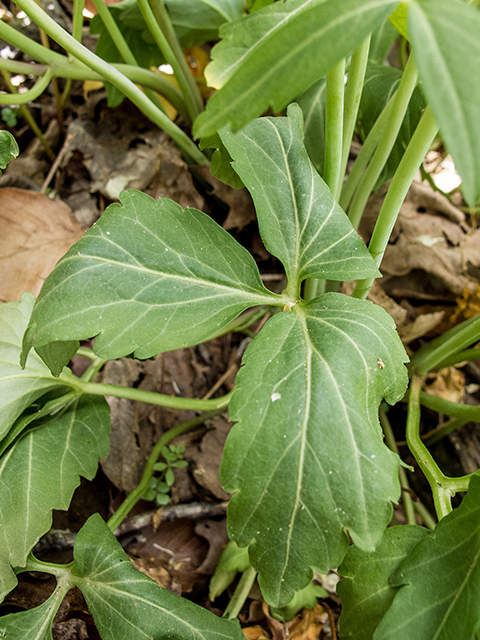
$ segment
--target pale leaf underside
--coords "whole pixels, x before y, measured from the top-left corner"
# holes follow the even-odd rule
[[[265,289],[252,256],[208,216],[194,209],[184,210],[171,200],[161,199],[157,201],[140,192],[126,191],[121,196],[122,205],[112,205],[102,217],[62,259],[47,280],[39,296],[25,339],[26,349],[60,340],[64,341],[87,338],[99,334],[95,342],[95,352],[107,360],[133,353],[140,358],[146,358],[161,352],[198,343],[229,322],[245,309],[256,304],[278,303],[279,297]]]
[[[247,351],[230,408],[231,419],[239,422],[228,437],[220,476],[227,491],[237,491],[229,506],[229,532],[240,546],[250,545],[250,557],[260,576],[259,580],[266,599],[277,607],[288,602],[294,591],[306,585],[314,567],[322,572],[339,565],[348,544],[346,530],[357,545],[365,549],[374,549],[391,515],[391,501],[398,499],[398,458],[384,445],[377,414],[382,397],[393,403],[404,393],[407,375],[401,365],[405,355],[390,317],[379,307],[338,294],[327,294],[307,304],[302,303],[296,311],[280,314],[271,319]]]
[[[23,335],[28,323],[35,299],[31,293],[25,293],[20,302],[5,303],[0,306],[0,410],[1,414],[0,431],[0,440],[5,436],[12,425],[25,408],[48,390],[58,386],[58,382],[36,353],[31,353],[27,359],[25,369],[20,369],[19,364]]]

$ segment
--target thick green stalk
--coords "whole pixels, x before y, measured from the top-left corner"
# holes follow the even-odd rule
[[[188,410],[201,411],[221,409],[227,407],[233,391],[220,398],[207,400],[178,397],[143,390],[135,388],[99,383],[95,383],[83,380],[70,375],[61,376],[60,380],[65,384],[71,387],[81,394],[85,394],[117,397],[167,407]]]
[[[412,55],[410,56],[395,97],[389,119],[378,146],[352,201],[349,212],[349,217],[354,227],[357,228],[369,197],[375,186],[394,146],[403,121],[413,92],[417,83],[418,76]]]
[[[127,497],[116,512],[108,521],[108,525],[112,533],[120,525],[134,506],[142,497],[145,492],[149,487],[150,481],[155,472],[154,467],[163,448],[169,444],[173,439],[189,430],[202,424],[207,420],[212,418],[221,413],[222,409],[217,409],[193,419],[179,424],[162,435],[153,448],[149,456],[140,482],[137,486]]]
[[[140,89],[114,67],[101,59],[78,42],[57,24],[32,0],[18,0],[17,5],[40,27],[61,46],[75,57],[112,84],[126,95],[140,110],[158,126],[166,131],[181,148],[198,164],[209,164],[208,160],[188,136],[151,102]],[[43,62],[47,62],[44,58]]]
[[[436,368],[439,370],[443,368],[452,366],[463,362],[467,362],[475,360],[480,359],[480,348],[471,348],[452,355],[446,358],[438,364]]]
[[[462,404],[447,400],[433,395],[426,392],[421,392],[420,397],[420,403],[427,408],[446,415],[462,420],[474,422],[480,422],[480,405],[470,405]]]
[[[195,79],[189,69],[182,49],[163,0],[148,0],[152,11],[156,20],[167,40],[177,60],[183,76],[186,78],[192,98],[196,105],[198,112],[204,111],[203,99]]]
[[[417,351],[411,359],[409,369],[417,375],[422,375],[443,365],[444,361],[468,346],[477,342],[480,338],[480,314],[463,322],[432,341]]]
[[[53,72],[49,69],[40,77],[32,88],[23,93],[1,94],[0,100],[1,104],[8,105],[23,105],[35,100],[43,93],[48,86],[53,76]]]
[[[150,6],[148,0],[137,0],[140,10],[150,32],[168,64],[170,64],[174,72],[175,77],[183,94],[189,115],[190,122],[193,122],[200,112],[191,91],[190,85],[184,71],[170,45],[165,35],[160,27]],[[182,58],[184,57],[182,52]]]
[[[409,484],[405,469],[401,464],[399,467],[399,476],[402,493],[402,499],[408,524],[415,525],[416,523],[415,511],[413,501],[409,491]],[[395,437],[386,413],[381,407],[378,415],[384,432],[386,445],[399,456],[398,447],[396,443]]]
[[[457,478],[449,478],[441,472],[432,456],[422,441],[419,434],[420,418],[420,401],[423,379],[415,376],[411,382],[409,393],[408,412],[406,434],[408,447],[414,456],[421,470],[429,482],[433,496],[436,513],[439,520],[452,511],[451,499],[458,491],[466,491],[468,487],[470,476],[464,476]]]
[[[104,0],[92,0],[112,40],[117,48],[125,63],[134,66],[139,66],[135,57],[113,17],[107,6],[105,5]],[[145,93],[154,104],[163,112],[165,111],[159,100],[153,91],[145,88]]]
[[[345,92],[344,118],[343,125],[343,140],[342,157],[340,171],[341,176],[345,175],[352,141],[358,114],[358,111],[362,94],[370,45],[371,36],[369,36],[353,54],[351,60]],[[335,199],[339,200],[342,190],[342,181],[339,181]]]
[[[83,12],[85,5],[85,0],[74,0],[73,6],[72,23],[72,35],[77,41],[81,43],[82,39],[83,21]]]
[[[335,196],[341,183],[341,174],[343,139],[344,106],[345,86],[345,59],[341,59],[326,75],[326,99],[325,122],[325,151],[324,174],[323,178],[335,198]]]
[[[9,72],[39,76],[44,74],[50,67],[55,77],[70,79],[104,81],[103,75],[97,73],[70,55],[70,59],[60,54],[54,53],[54,58],[50,59],[47,55],[45,64],[27,63],[0,58],[0,68]],[[181,94],[171,83],[160,75],[140,67],[118,63],[112,63],[111,65],[134,83],[152,89],[165,97],[184,118],[188,120],[188,115],[185,103]],[[45,58],[43,48],[32,40],[21,34],[9,25],[0,21],[0,37],[38,60]]]
[[[438,129],[430,108],[427,107],[411,139],[395,173],[379,214],[369,245],[369,250],[378,268],[380,265],[395,223],[402,205],[416,173],[436,134]],[[352,295],[357,298],[366,298],[375,279],[359,280]]]
[[[223,616],[229,619],[233,619],[237,617],[241,610],[255,581],[257,573],[255,569],[250,565],[242,574],[232,597],[224,612]]]
[[[366,138],[343,187],[339,203],[343,210],[346,211],[349,205],[355,191],[361,179],[365,172],[367,166],[375,151],[386,127],[393,105],[395,95],[390,98]]]
[[[21,100],[19,100],[13,104],[19,104],[20,109],[26,121],[41,143],[51,161],[54,162],[56,157],[54,152],[28,108]],[[18,97],[19,95],[16,88],[11,82],[9,74],[5,70],[1,69],[1,64],[0,66],[1,72],[8,87],[12,93],[12,96]],[[37,82],[34,88],[38,88],[41,81],[48,83],[49,72],[48,67],[45,67],[45,76]],[[7,99],[10,97],[3,93],[0,97],[0,104],[7,104],[1,101],[4,95]],[[22,97],[26,95],[21,93]],[[26,92],[30,95],[32,93]]]

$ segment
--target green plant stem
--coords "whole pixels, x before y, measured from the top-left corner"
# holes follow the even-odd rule
[[[173,439],[189,430],[199,426],[210,419],[222,412],[222,409],[216,409],[191,420],[186,421],[172,428],[161,436],[153,448],[149,456],[140,482],[137,486],[127,497],[107,523],[112,533],[121,524],[135,504],[140,500],[145,492],[149,487],[150,481],[155,472],[154,466],[157,462],[163,448],[169,444]]]
[[[304,290],[304,299],[308,301],[313,299],[321,295],[325,292],[326,288],[326,281],[314,278],[310,278],[305,281]]]
[[[92,0],[112,40],[123,59],[125,63],[134,66],[139,66],[137,61],[117,24],[107,6],[105,5],[104,0]],[[166,112],[154,92],[148,89],[144,89],[147,96],[162,112]]]
[[[118,63],[113,63],[111,65],[133,82],[156,91],[165,97],[184,118],[188,120],[188,115],[182,95],[171,83],[160,75],[144,68]],[[103,77],[75,59],[70,62],[67,57],[59,55],[54,65],[50,67],[56,77],[61,77],[69,79],[103,81]],[[0,59],[0,69],[14,73],[33,75],[42,75],[49,69],[48,65],[19,62],[17,61]],[[2,36],[2,24],[0,20],[0,36],[15,46],[14,42],[15,38],[10,36],[15,30],[6,25],[11,31]]]
[[[360,221],[368,199],[376,184],[393,148],[406,113],[410,99],[417,83],[418,75],[412,56],[410,56],[399,86],[394,97],[394,101],[387,124],[378,146],[357,190],[350,207],[349,218],[356,229]],[[419,168],[417,164],[415,171]]]
[[[53,72],[49,69],[39,78],[33,87],[24,93],[0,94],[1,103],[5,105],[24,105],[37,99],[45,90],[48,86],[53,76]]]
[[[67,51],[94,71],[98,73],[122,92],[149,118],[158,126],[167,132],[180,147],[198,164],[209,164],[208,160],[188,136],[151,102],[145,94],[132,82],[114,67],[104,61],[78,42],[51,19],[41,8],[37,6],[34,0],[18,0],[17,5],[39,26],[53,39]]]
[[[451,416],[458,419],[470,422],[476,422],[480,421],[480,406],[462,404],[450,401],[422,391],[420,395],[420,403],[427,408],[443,414]]]
[[[185,100],[190,122],[193,122],[199,113],[198,106],[192,93],[190,85],[185,74],[185,72],[156,19],[148,0],[137,0],[139,8],[150,32],[168,64],[170,64]],[[181,53],[183,59],[183,53]]]
[[[344,176],[346,171],[351,145],[357,120],[358,113],[364,82],[366,69],[370,47],[371,36],[369,36],[353,54],[351,60],[345,92],[345,97],[343,127],[343,141],[342,156],[340,170],[340,175]],[[339,200],[342,192],[342,181],[340,180],[337,187],[337,191],[335,195],[336,199]]]
[[[446,358],[437,365],[438,370],[465,362],[480,359],[480,348],[471,348],[452,355]]]
[[[436,513],[439,520],[452,511],[451,498],[459,491],[466,491],[468,487],[470,476],[465,476],[458,478],[449,478],[442,473],[428,450],[422,441],[419,434],[420,418],[420,399],[423,380],[419,377],[414,377],[411,382],[409,394],[408,411],[406,434],[408,446],[429,483],[432,491]]]
[[[89,367],[81,377],[81,380],[85,382],[91,382],[95,376],[100,370],[104,365],[107,361],[102,359],[96,356],[92,359],[92,363]]]
[[[480,339],[480,314],[463,322],[419,349],[411,359],[409,367],[412,372],[420,376],[443,365],[447,358],[452,357],[466,347],[479,341]]]
[[[257,573],[254,568],[250,565],[242,574],[232,597],[224,612],[223,617],[227,617],[229,620],[237,617],[241,610],[255,581]]]
[[[436,527],[436,521],[424,504],[418,500],[414,502],[414,507],[415,509],[422,519],[424,523],[427,528],[433,531]]]
[[[369,250],[378,268],[379,267],[401,207],[417,171],[437,132],[438,128],[430,108],[427,107],[411,139],[395,173],[379,214],[369,245]],[[358,281],[353,293],[353,297],[362,299],[366,298],[374,281],[373,278]]]
[[[55,154],[53,150],[37,124],[35,120],[25,104],[19,104],[20,109],[26,121],[44,148],[50,160],[55,161]],[[7,85],[13,95],[17,96],[16,88],[12,84],[8,73],[2,69],[2,74]],[[45,76],[46,76],[49,68],[45,67]],[[2,102],[2,98],[4,94],[0,95],[0,105]]]
[[[451,419],[442,425],[433,430],[421,438],[427,447],[442,439],[447,435],[453,431],[471,422],[471,420],[459,419]],[[422,403],[422,396],[420,399]]]
[[[386,127],[394,103],[395,93],[385,106],[366,138],[343,187],[339,203],[345,212],[349,205],[355,191],[365,171],[368,164],[376,149]]]
[[[85,5],[85,0],[74,0],[73,6],[72,23],[72,37],[81,43],[82,39],[83,21],[83,12]]]
[[[402,490],[402,498],[408,525],[409,524],[416,524],[415,510],[413,501],[409,491],[410,487],[405,469],[401,464],[399,467],[399,477]],[[378,415],[385,435],[385,440],[388,447],[398,455],[399,453],[394,434],[386,413],[381,407]]]
[[[157,22],[166,38],[182,72],[189,86],[190,93],[198,111],[199,112],[203,111],[204,107],[203,100],[198,86],[195,79],[190,71],[182,49],[163,0],[148,0],[154,16]]]
[[[220,398],[208,400],[185,398],[172,396],[143,390],[135,388],[99,383],[88,382],[70,375],[61,376],[60,380],[65,384],[71,387],[81,394],[97,395],[119,397],[166,407],[188,410],[201,411],[223,409],[228,406],[233,391]]]
[[[341,174],[343,139],[344,103],[345,89],[345,59],[341,59],[326,75],[326,97],[325,120],[325,151],[324,174],[323,178],[325,182],[334,196],[337,194],[338,188],[341,183]]]

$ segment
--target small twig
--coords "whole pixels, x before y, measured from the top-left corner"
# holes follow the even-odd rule
[[[59,165],[62,160],[72,141],[76,134],[77,133],[71,133],[67,135],[67,136],[61,149],[52,165],[44,182],[42,185],[40,192],[44,194],[46,191],[57,170]]]
[[[235,362],[234,364],[230,366],[228,370],[222,375],[208,392],[204,395],[202,399],[206,400],[212,397],[213,395],[224,383],[238,368],[238,366]]]
[[[322,606],[326,609],[328,614],[331,628],[332,632],[332,640],[337,640],[337,636],[336,629],[335,620],[333,614],[333,612],[329,605],[324,602],[322,602]]]

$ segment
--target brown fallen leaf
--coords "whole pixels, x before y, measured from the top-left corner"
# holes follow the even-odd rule
[[[0,189],[0,217],[1,223],[0,246],[0,299],[7,302],[17,300],[26,290],[38,295],[45,279],[56,263],[74,243],[82,237],[84,231],[70,219],[70,208],[59,200],[52,200],[42,193],[13,188]]]
[[[464,388],[465,380],[463,373],[453,366],[447,367],[438,371],[429,373],[425,382],[426,389],[428,393],[435,396],[449,401],[459,403],[462,399],[465,392]]]

